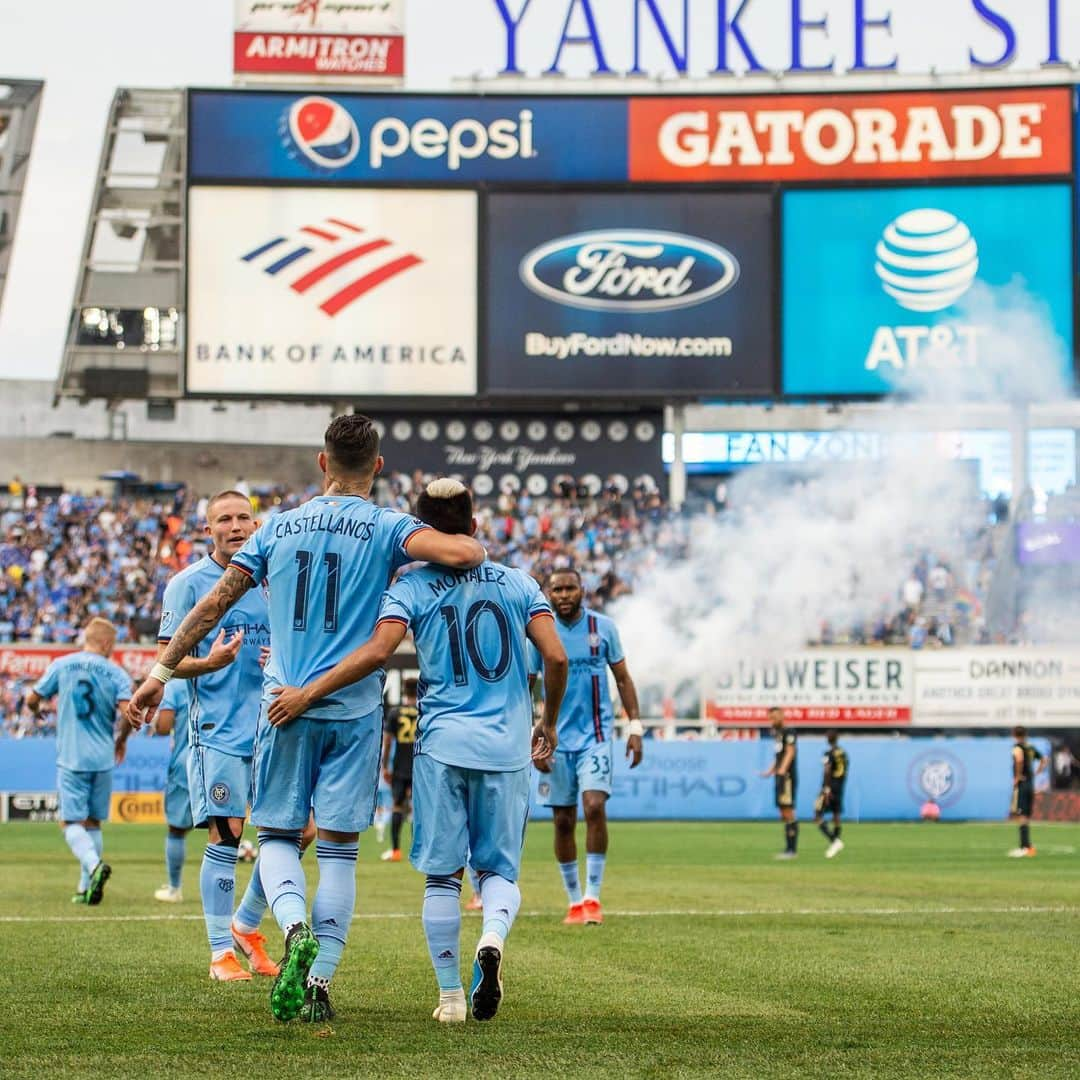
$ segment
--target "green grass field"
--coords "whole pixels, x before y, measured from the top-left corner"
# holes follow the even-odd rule
[[[1080,853],[1080,826],[1034,826],[1038,858],[1006,860],[1016,830],[1006,825],[852,825],[845,829],[846,850],[834,861],[823,860],[824,839],[804,823],[798,862],[774,863],[781,830],[774,824],[614,824],[604,896],[608,919],[603,927],[562,927],[562,886],[550,852],[550,825],[535,823],[530,829],[523,880],[523,912],[507,945],[505,1001],[495,1022],[446,1029],[429,1018],[437,996],[418,917],[423,880],[406,865],[380,864],[373,837],[361,842],[358,915],[334,990],[338,1016],[331,1028],[274,1024],[268,1013],[269,983],[211,984],[198,902],[199,841],[189,838],[184,905],[167,908],[150,895],[163,878],[163,829],[149,826],[106,826],[106,851],[115,873],[100,908],[70,906],[76,867],[54,825],[0,825],[0,1077],[105,1076],[310,1077],[674,1076],[1074,1077],[1080,1074]],[[478,916],[465,916],[463,953],[480,933]],[[274,926],[268,930],[275,955],[282,939]]]

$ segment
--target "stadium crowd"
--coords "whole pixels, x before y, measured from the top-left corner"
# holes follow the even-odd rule
[[[70,493],[42,496],[15,480],[0,498],[0,644],[72,644],[89,616],[104,615],[117,626],[119,644],[153,643],[164,585],[175,572],[207,552],[202,530],[207,498],[179,491],[141,497]],[[622,494],[613,489],[597,494],[565,487],[557,496],[540,498],[507,489],[478,505],[479,537],[495,559],[521,568],[540,579],[553,569],[572,566],[580,571],[590,605],[602,609],[629,592],[653,566],[686,552],[690,516],[672,512],[658,493],[642,487]],[[852,626],[822,625],[818,644],[906,644],[915,648],[945,646],[986,638],[980,610],[994,562],[994,516],[977,510],[949,553],[912,548],[912,571],[871,623]],[[0,732],[24,736],[51,731],[52,716],[30,719],[20,705],[28,681],[0,669]],[[237,483],[263,519],[312,497],[315,487],[295,493]],[[408,510],[424,477],[393,472],[377,482],[376,502]]]

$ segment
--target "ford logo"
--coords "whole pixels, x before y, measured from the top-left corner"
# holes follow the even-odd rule
[[[518,273],[526,287],[543,298],[574,307],[593,310],[650,313],[701,304],[729,290],[739,278],[739,265],[733,254],[717,244],[698,238],[655,230],[616,229],[585,232],[553,240],[530,251],[521,262]]]

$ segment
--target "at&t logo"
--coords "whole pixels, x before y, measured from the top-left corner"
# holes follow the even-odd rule
[[[952,213],[936,208],[919,208],[903,213],[885,227],[875,250],[875,272],[885,293],[906,311],[929,316],[948,310],[972,288],[980,266],[978,244],[969,227]],[[886,365],[900,371],[920,364],[972,366],[977,360],[978,326],[949,323],[885,326],[877,328],[864,364],[869,371]]]

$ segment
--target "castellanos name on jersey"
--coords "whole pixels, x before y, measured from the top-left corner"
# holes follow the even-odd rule
[[[258,581],[269,580],[273,650],[265,669],[264,694],[281,685],[303,686],[331,668],[371,636],[377,619],[381,597],[396,570],[412,560],[404,548],[410,536],[429,527],[416,518],[374,505],[362,497],[336,494],[316,497],[299,507],[276,515],[249,538],[244,547],[233,557],[232,564]],[[382,703],[382,675],[381,671],[322,700],[306,715],[316,719],[355,720],[374,712]]]
[[[607,668],[622,661],[624,654],[616,626],[610,618],[583,607],[578,622],[567,624],[556,617],[555,626],[569,659],[569,673],[566,690],[560,708],[557,732],[559,749],[567,752],[581,750],[612,738],[613,712]],[[530,673],[538,673],[541,669],[540,658],[534,647],[530,649]]]
[[[242,629],[245,635],[237,658],[224,668],[189,680],[190,705],[189,720],[192,745],[208,747],[234,756],[251,757],[259,713],[262,672],[259,662],[261,647],[271,645],[266,590],[261,586],[246,592],[193,650],[192,655],[201,658],[207,655],[218,632],[224,627],[227,640]],[[165,589],[158,642],[168,642],[190,610],[217,585],[225,569],[211,557],[206,556],[174,576]]]
[[[532,706],[528,683],[528,641],[525,630],[531,619],[553,614],[536,581],[521,571],[485,561],[479,568],[459,571],[428,564],[403,575],[385,594],[379,620],[401,621],[413,631],[421,675],[418,732],[414,753],[429,755],[444,764],[486,771],[511,771],[527,767],[531,757]]]
[[[61,657],[51,663],[33,688],[42,699],[57,696],[57,765],[75,771],[105,771],[114,766],[114,731],[118,701],[129,700],[132,694],[132,678],[116,663],[94,652],[82,651]]]

